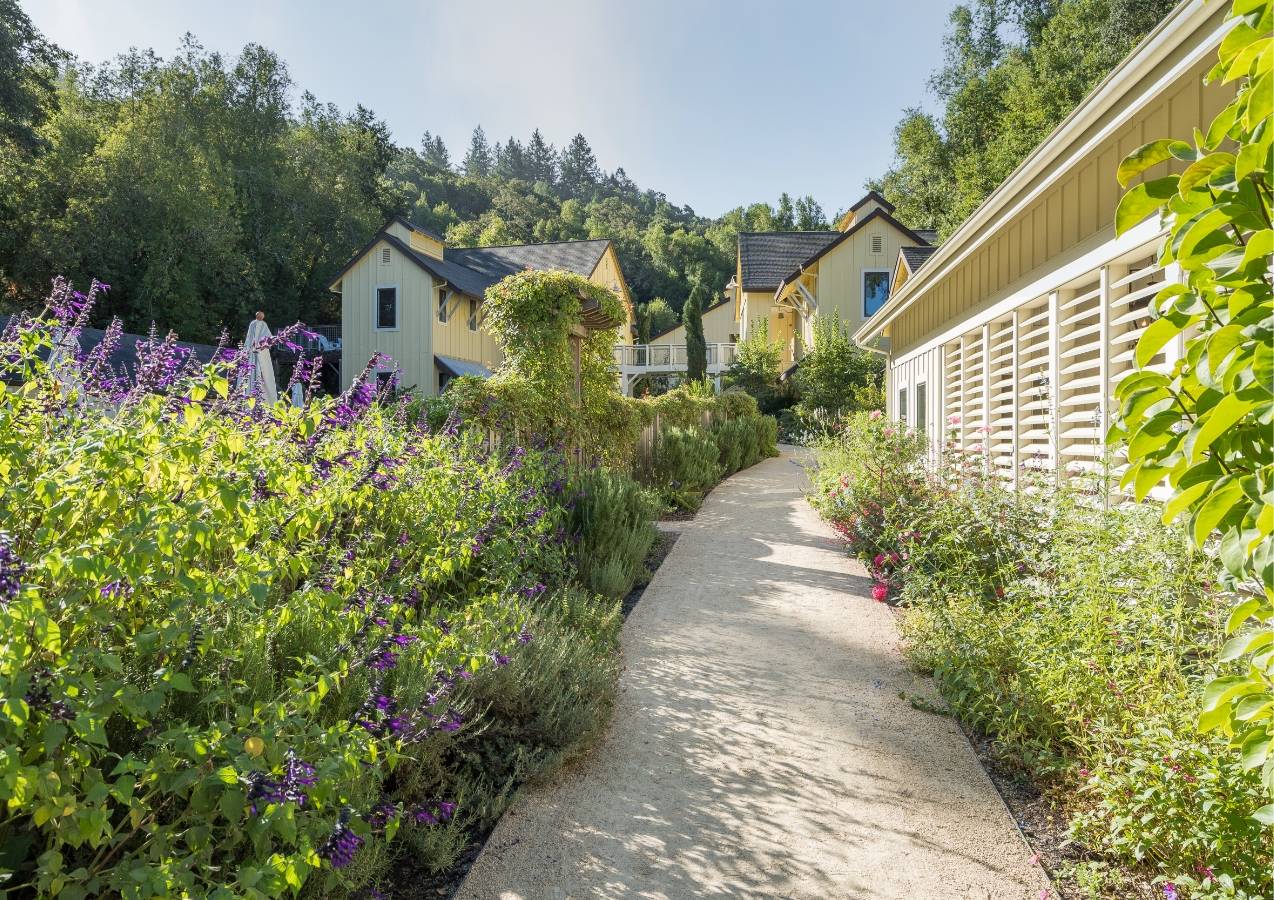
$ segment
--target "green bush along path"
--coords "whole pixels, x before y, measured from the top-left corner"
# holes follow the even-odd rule
[[[897,648],[898,636],[889,608],[870,599],[870,579],[805,501],[804,458],[789,452],[733,476],[714,491],[681,536],[622,631],[625,666],[615,713],[609,732],[592,753],[521,797],[502,819],[458,894],[466,900],[577,897],[917,898],[922,897],[1037,898],[1049,887],[969,745],[951,719],[916,709],[899,692],[939,702],[930,682],[910,672]]]

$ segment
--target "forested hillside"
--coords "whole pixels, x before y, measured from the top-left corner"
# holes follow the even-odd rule
[[[651,331],[672,325],[692,291],[705,300],[723,287],[733,269],[737,231],[828,228],[825,213],[811,197],[747,204],[712,220],[634,183],[621,168],[604,172],[582,134],[557,148],[538,130],[523,138],[490,139],[478,126],[465,148],[451,148],[427,132],[417,146],[399,146],[386,123],[364,106],[342,111],[291,82],[284,62],[263,46],[249,45],[233,59],[205,50],[190,36],[170,59],[142,50],[96,66],[76,59],[38,35],[15,0],[0,0],[0,310],[38,303],[55,273],[83,284],[94,276],[114,285],[97,316],[121,315],[128,329],[143,332],[152,320],[193,340],[213,340],[224,326],[237,330],[258,307],[274,321],[336,322],[337,312],[326,285],[348,256],[389,216],[397,213],[444,233],[452,246],[606,237],[615,241],[632,290],[649,309]],[[946,60],[931,79],[941,112],[907,111],[895,131],[896,164],[871,184],[896,203],[901,221],[948,235],[1173,5],[1173,0],[973,0],[954,9],[946,40]]]
[[[470,146],[455,154],[428,132],[417,147],[396,145],[385,122],[361,105],[350,112],[322,102],[291,82],[284,61],[264,47],[250,44],[233,60],[205,50],[190,36],[171,59],[141,50],[95,66],[73,58],[38,35],[15,0],[0,0],[0,304],[7,308],[38,303],[54,274],[65,274],[82,286],[93,276],[113,285],[97,316],[121,315],[128,329],[143,332],[152,320],[193,340],[214,340],[222,327],[241,329],[254,309],[267,309],[271,321],[335,322],[337,314],[326,286],[344,261],[393,213],[444,232],[452,246],[606,237],[615,240],[629,284],[640,301],[663,297],[675,312],[692,290],[719,292],[733,270],[737,230],[827,227],[823,212],[811,198],[752,204],[712,221],[628,179],[622,168],[604,172],[581,134],[557,150],[538,130],[524,139],[490,140],[477,127]]]
[[[953,9],[945,42],[945,63],[933,73],[929,85],[941,104],[936,115],[917,109],[907,110],[895,130],[896,163],[883,177],[870,183],[897,205],[899,217],[913,227],[934,227],[944,239],[985,199],[1111,69],[1176,5],[1177,0],[972,0]]]

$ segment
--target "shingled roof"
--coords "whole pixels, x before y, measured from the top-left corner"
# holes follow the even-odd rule
[[[477,274],[485,283],[483,290],[510,275],[528,268],[539,270],[564,270],[587,276],[593,272],[609,244],[608,239],[555,242],[551,243],[487,247],[447,249],[445,253],[447,261],[460,265]]]
[[[901,247],[901,254],[909,271],[913,273],[919,269],[930,257],[939,248],[932,246],[917,247],[913,246]]]
[[[807,259],[815,255],[841,235],[836,231],[795,231],[791,232],[743,232],[738,235],[738,242],[743,291],[775,290],[784,278]]]
[[[446,248],[444,260],[419,252],[387,230],[389,222],[367,244],[355,253],[332,280],[330,289],[334,290],[348,272],[379,242],[384,241],[454,290],[470,296],[481,298],[487,289],[507,276],[528,268],[539,270],[564,270],[587,276],[593,272],[611,241],[604,239],[550,242],[552,243],[469,248]],[[410,228],[441,240],[431,232],[400,219],[395,219]]]

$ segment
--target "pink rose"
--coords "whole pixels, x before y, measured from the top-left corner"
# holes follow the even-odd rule
[[[883,412],[880,410],[872,410],[869,415],[869,419],[873,421],[880,420],[883,416]]]
[[[888,427],[883,430],[883,435],[887,438],[891,438],[896,435],[896,428]]]
[[[888,593],[888,587],[883,583],[878,582],[873,585],[872,592],[873,599],[878,602],[883,602],[887,599]]]

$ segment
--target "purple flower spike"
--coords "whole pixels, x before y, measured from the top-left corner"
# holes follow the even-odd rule
[[[6,533],[0,531],[0,604],[5,604],[17,597],[21,587],[22,579],[26,572],[26,566],[14,549],[11,537]]]
[[[363,840],[356,834],[343,822],[338,822],[331,833],[320,846],[318,850],[320,857],[329,861],[333,868],[343,868],[349,865],[358,849],[362,846]]]

